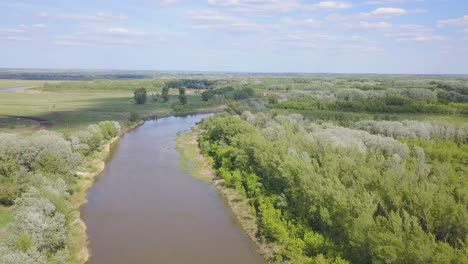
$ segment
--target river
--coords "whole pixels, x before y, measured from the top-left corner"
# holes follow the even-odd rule
[[[153,263],[169,264],[174,263],[209,264],[213,263],[236,264],[259,264],[263,263],[253,244],[237,224],[231,211],[224,202],[214,187],[196,180],[178,168],[179,154],[175,148],[175,139],[178,132],[186,131],[208,115],[203,114],[184,117],[170,117],[149,121],[124,135],[114,147],[105,169],[88,193],[88,203],[82,208],[82,216],[87,226],[91,255],[90,264]]]

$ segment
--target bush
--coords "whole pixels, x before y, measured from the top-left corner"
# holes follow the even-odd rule
[[[120,132],[120,130],[121,128],[119,123],[114,121],[103,121],[99,123],[98,124],[98,125],[104,138],[104,139],[108,140],[113,138],[117,136]]]
[[[45,173],[58,174],[68,174],[80,164],[81,160],[80,156],[76,153],[73,153],[70,142],[66,141],[63,137],[56,133],[46,131],[42,131],[33,135],[29,140],[25,141],[22,147],[22,152],[19,158],[19,163],[26,168],[31,171],[37,170]]]
[[[129,118],[129,122],[133,123],[138,121],[139,119],[139,114],[135,112],[131,112]]]
[[[89,134],[90,132],[90,137],[88,143],[90,150],[94,152],[100,148],[104,139],[104,138],[99,127],[96,125],[90,125],[88,128]]]
[[[147,92],[145,88],[140,88],[134,91],[134,99],[137,104],[145,104],[147,99]]]
[[[30,187],[28,191],[15,201],[15,206],[13,214],[13,221],[7,228],[5,241],[5,245],[13,251],[17,251],[26,253],[33,252],[42,256],[52,256],[61,250],[66,249],[68,243],[67,236],[66,218],[62,212],[58,211],[56,206],[46,197],[65,199],[67,196],[65,183],[62,181],[53,182],[38,174],[35,178],[35,187]]]
[[[234,94],[234,99],[237,100],[241,100],[250,98],[254,96],[255,94],[254,90],[252,88],[246,87],[239,90],[236,90]]]

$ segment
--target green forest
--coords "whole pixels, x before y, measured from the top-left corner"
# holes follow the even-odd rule
[[[386,121],[356,122],[350,127],[344,127],[329,123],[308,121],[298,114],[281,115],[262,112],[255,114],[245,111],[240,116],[227,114],[211,118],[200,125],[203,130],[199,143],[204,154],[208,157],[227,187],[236,189],[248,201],[258,224],[258,238],[275,246],[274,258],[270,262],[293,263],[467,263],[468,257],[468,166],[467,128],[459,128],[446,124],[413,121],[393,122]]]

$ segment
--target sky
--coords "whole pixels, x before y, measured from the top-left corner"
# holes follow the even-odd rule
[[[468,0],[345,0],[341,1],[281,0],[109,0],[26,0],[20,1],[0,0],[0,68],[34,68],[201,71],[346,73],[464,74],[468,74]]]

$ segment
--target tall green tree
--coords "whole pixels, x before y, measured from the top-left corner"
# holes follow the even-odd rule
[[[167,102],[169,99],[169,87],[165,86],[164,86],[162,90],[161,97],[163,101],[163,102]]]
[[[135,103],[140,104],[145,104],[147,99],[147,92],[145,88],[140,88],[134,91],[134,97]]]
[[[179,99],[180,103],[184,105],[187,104],[187,98],[185,94],[185,88],[181,87],[179,89]]]

